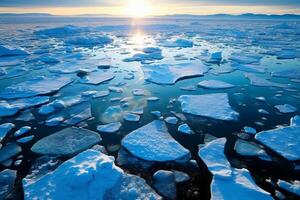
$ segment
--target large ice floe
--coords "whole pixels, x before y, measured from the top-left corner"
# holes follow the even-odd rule
[[[164,162],[169,161],[184,162],[188,161],[191,155],[189,151],[182,146],[170,135],[164,121],[156,120],[130,133],[122,139],[122,146],[126,148],[129,152],[135,156],[144,160],[151,161]]]
[[[214,93],[216,94],[196,95],[184,95],[180,96],[178,100],[181,104],[181,108],[184,113],[215,119],[219,120],[230,121],[238,120],[239,114],[230,107],[229,101],[228,94],[224,93]]]
[[[147,81],[152,82],[158,84],[164,84],[169,85],[174,84],[180,79],[191,77],[199,76],[203,76],[209,69],[209,67],[202,64],[196,63],[184,63],[182,64],[172,64],[150,65],[144,65],[142,68],[144,72],[145,78]]]
[[[204,162],[207,166],[213,177],[211,185],[211,200],[228,200],[241,199],[248,200],[256,199],[263,200],[272,199],[269,193],[264,191],[256,185],[251,176],[248,170],[244,169],[238,169],[232,168],[226,157],[224,153],[224,147],[226,142],[226,138],[219,138],[207,144],[203,147],[199,149],[199,156]]]
[[[91,147],[96,144],[98,144],[101,140],[100,135],[95,132],[86,129],[74,127],[70,127],[57,132],[42,139],[37,142],[32,146],[31,150],[38,154],[52,155],[65,156],[70,156],[74,155]]]
[[[114,158],[94,150],[87,150],[68,160],[62,164],[52,172],[48,173],[41,177],[36,179],[32,177],[25,177],[22,182],[23,184],[25,200],[34,199],[62,199],[69,200],[73,199],[88,200],[92,199],[96,200],[109,199],[115,200],[122,199],[127,200],[138,199],[154,200],[162,198],[152,189],[150,188],[142,178],[132,175],[127,174],[121,169],[114,164]]]
[[[25,81],[15,85],[12,85],[4,89],[0,94],[0,98],[5,99],[11,99],[22,98],[33,97],[33,96],[49,94],[55,92],[59,90],[73,81],[71,78],[67,77],[61,77],[54,76],[50,77],[40,77]]]
[[[271,149],[286,159],[289,160],[293,161],[300,160],[300,126],[296,124],[291,124],[291,126],[283,127],[265,131],[260,132],[255,135],[255,139]]]

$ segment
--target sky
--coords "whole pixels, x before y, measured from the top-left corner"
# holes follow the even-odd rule
[[[300,14],[300,0],[184,0],[122,0],[118,1],[108,0],[0,0],[0,13],[47,13],[59,15],[93,14],[105,14],[123,16],[136,16],[136,17],[161,15],[182,14],[196,14],[201,15],[227,13],[226,14],[256,13],[269,14]]]

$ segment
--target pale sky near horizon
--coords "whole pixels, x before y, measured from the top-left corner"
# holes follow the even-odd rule
[[[50,0],[46,1],[42,0],[0,0],[0,12],[5,13],[47,13],[61,15],[90,14],[105,14],[127,16],[131,15],[142,16],[178,14],[197,14],[201,15],[222,13],[231,14],[251,13],[274,14],[284,14],[289,13],[300,14],[300,0],[221,0],[188,0],[184,1],[174,0],[125,0],[121,1],[101,0]]]

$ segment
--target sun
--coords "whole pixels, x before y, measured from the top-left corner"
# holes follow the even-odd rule
[[[148,4],[146,0],[127,0],[127,4],[125,6],[125,14],[128,16],[135,18],[140,18],[148,16],[151,14],[151,9]]]

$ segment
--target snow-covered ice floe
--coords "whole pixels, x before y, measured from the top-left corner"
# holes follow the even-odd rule
[[[300,127],[297,124],[289,126],[260,132],[255,135],[255,139],[271,149],[280,155],[288,160],[294,161],[299,160],[300,160]]]
[[[13,99],[22,98],[33,97],[33,96],[49,94],[55,92],[59,90],[73,81],[71,78],[67,77],[61,77],[54,76],[50,77],[40,77],[25,81],[15,85],[12,85],[4,89],[0,94],[0,98],[5,99]]]
[[[9,46],[4,46],[0,45],[0,57],[9,56],[25,56],[30,55],[27,52],[22,49],[18,48],[16,48]]]
[[[158,84],[167,85],[175,84],[179,79],[198,76],[203,76],[209,69],[209,67],[202,64],[196,63],[185,63],[181,64],[172,64],[150,65],[144,65],[142,68],[144,72],[145,78],[145,80]]]
[[[219,138],[207,144],[203,147],[199,149],[199,156],[204,162],[207,166],[213,177],[211,185],[211,200],[234,200],[243,199],[248,200],[256,199],[263,200],[272,199],[269,193],[264,191],[256,185],[251,176],[248,170],[244,169],[236,169],[232,168],[226,157],[224,153],[224,149],[226,141],[226,138]]]
[[[160,120],[156,120],[130,133],[122,139],[122,146],[126,148],[129,152],[135,156],[144,160],[151,161],[164,162],[169,161],[184,162],[188,161],[191,156],[189,151],[182,146],[170,135],[166,126],[164,122]]]
[[[50,155],[67,156],[71,156],[76,154],[89,148],[94,145],[100,143],[101,139],[100,135],[97,133],[86,129],[74,127],[69,127],[71,128],[66,128],[53,134],[43,138],[34,144],[31,149],[34,152],[38,154]]]
[[[78,199],[82,200],[99,199],[99,200],[106,199],[110,199],[115,200],[122,199],[126,200],[137,199],[155,200],[161,198],[142,178],[128,174],[114,164],[114,158],[95,150],[87,150],[68,160],[62,164],[52,172],[48,173],[41,177],[36,179],[29,176],[24,178],[22,182],[24,190],[24,196],[26,200],[33,199],[60,199],[71,200]]]
[[[100,71],[96,72],[91,72],[89,75],[85,76],[81,79],[80,80],[81,83],[92,84],[97,85],[107,81],[111,80],[115,78],[115,75],[112,73]]]
[[[238,120],[239,114],[230,107],[229,101],[228,94],[224,93],[214,93],[216,94],[196,95],[184,95],[180,96],[178,100],[181,104],[181,108],[184,113],[200,116],[219,120],[229,121],[233,121]]]

